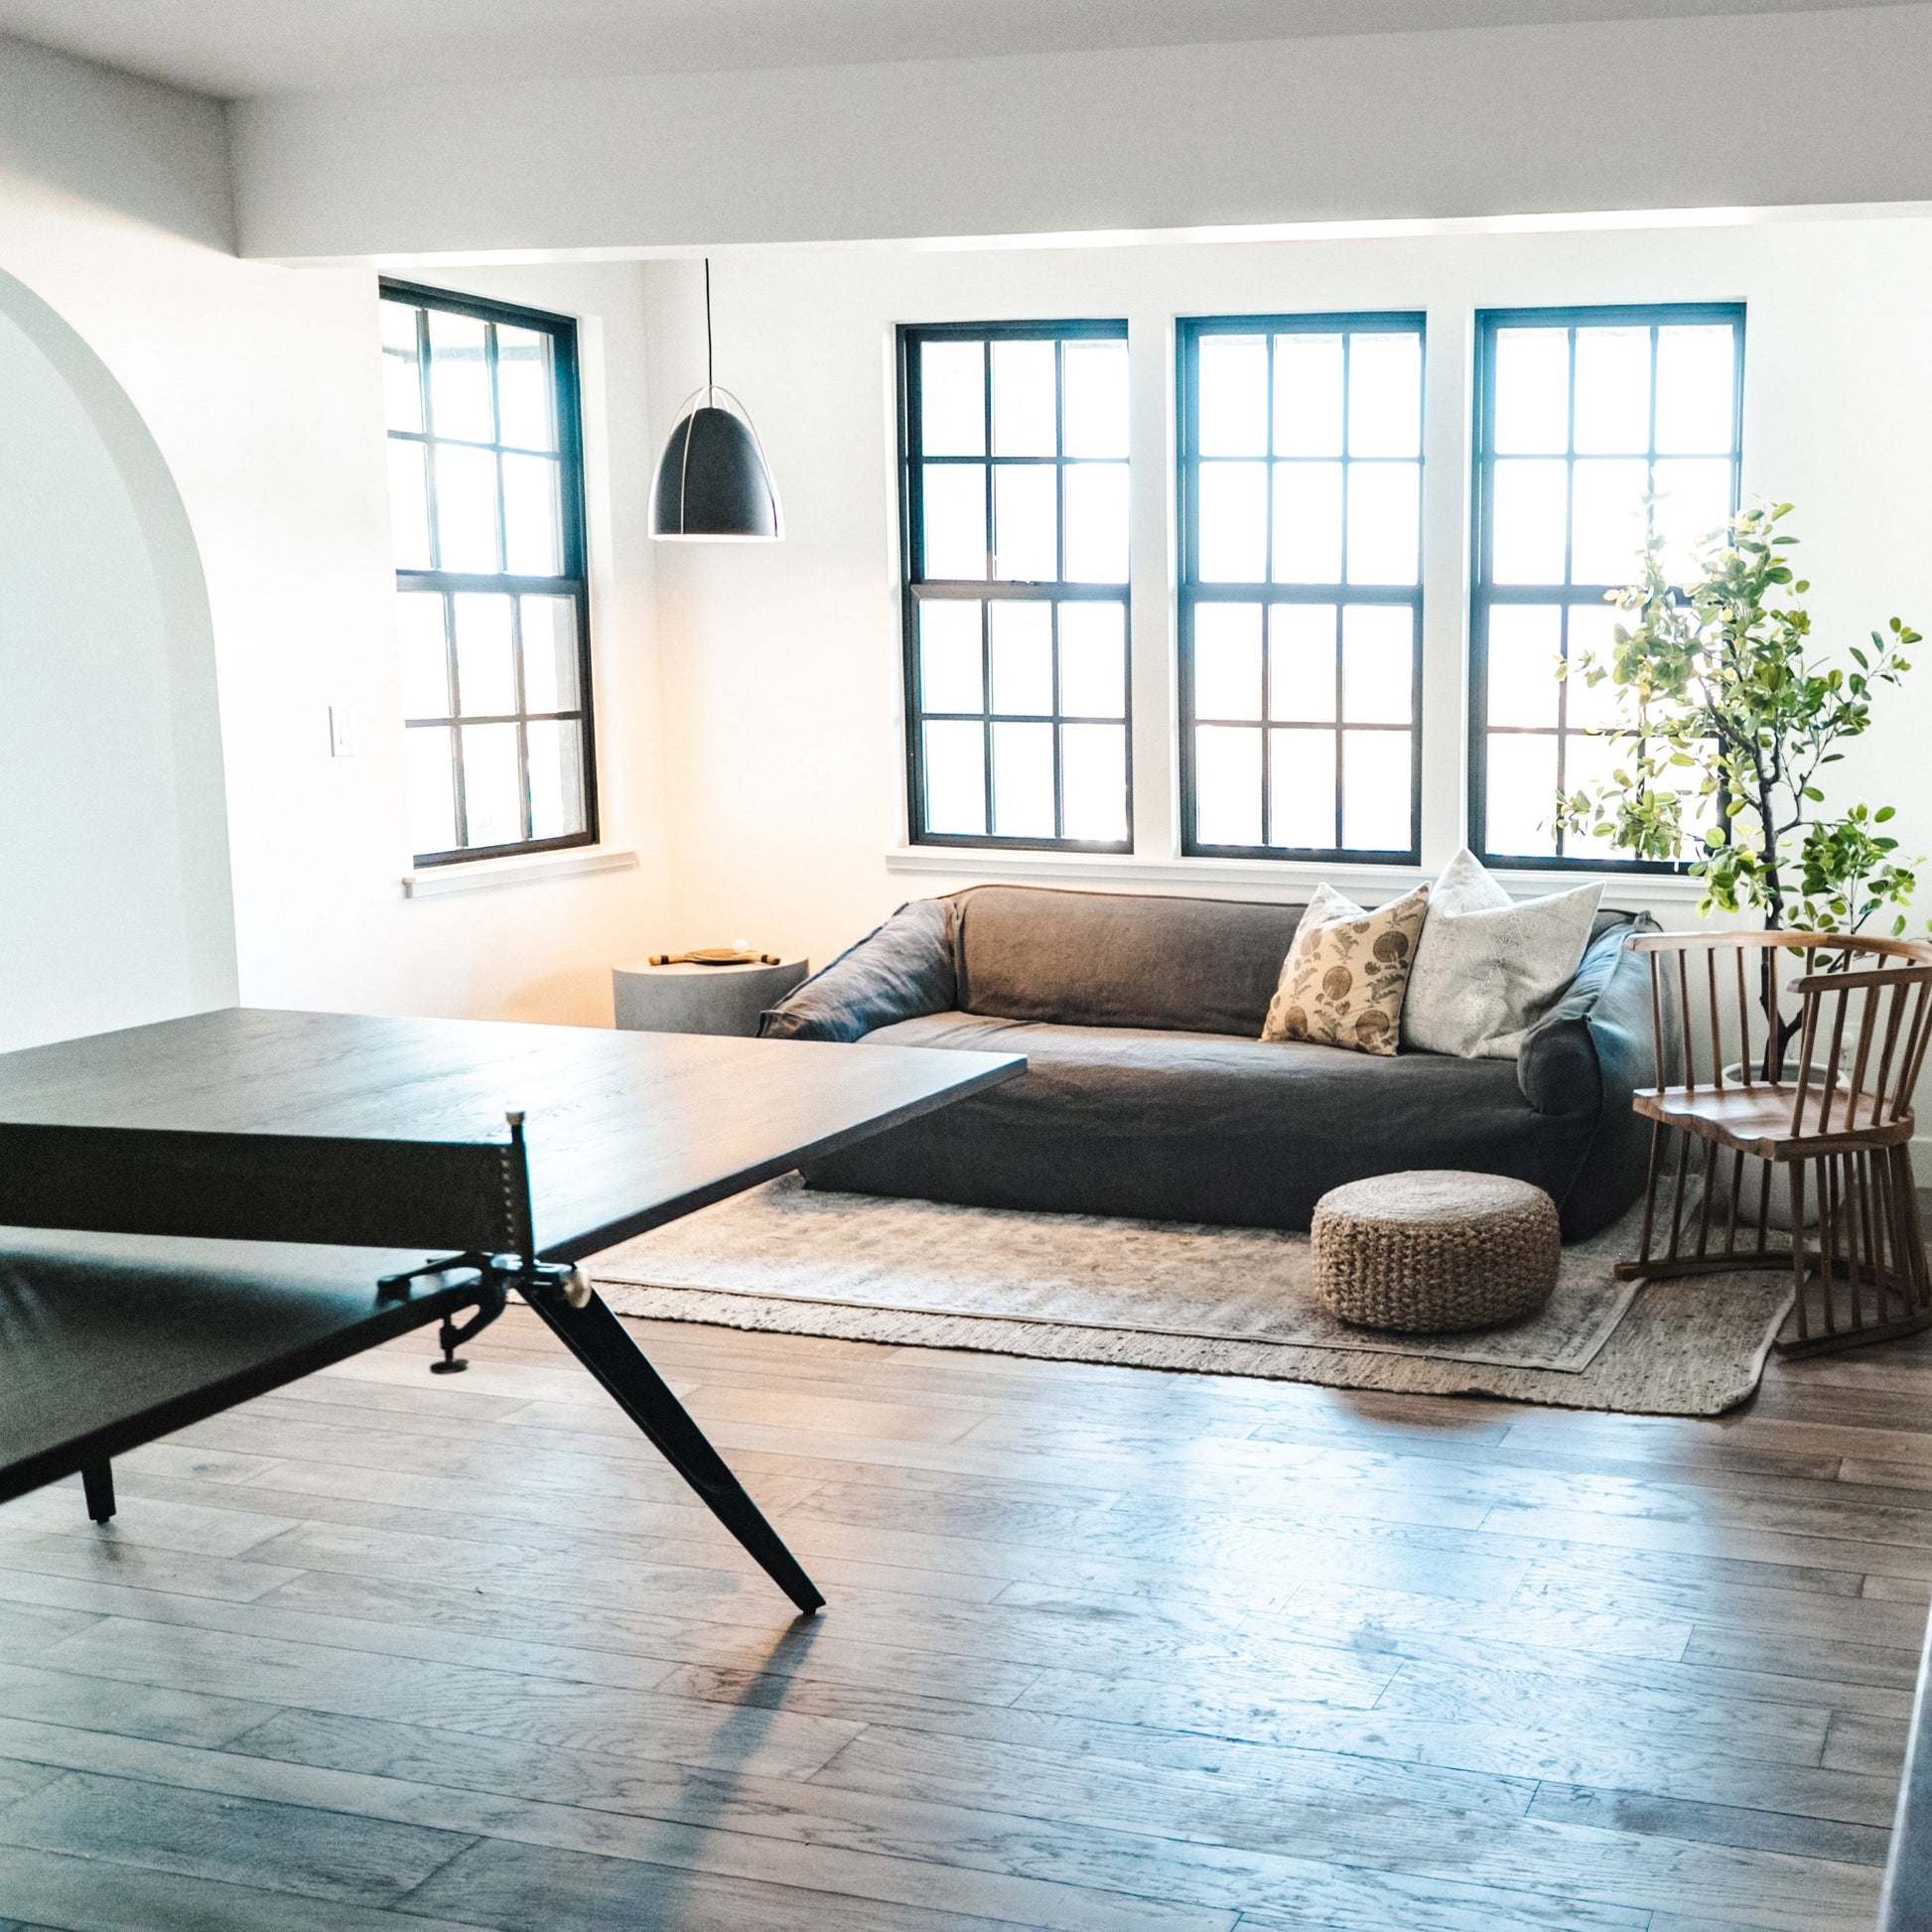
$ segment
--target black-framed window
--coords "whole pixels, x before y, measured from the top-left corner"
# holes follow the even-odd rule
[[[1405,313],[1200,318],[1178,324],[1180,539],[1179,661],[1183,850],[1190,854],[1401,863],[1419,858],[1421,613],[1420,561],[1424,317]]]
[[[398,600],[411,834],[418,866],[590,844],[598,838],[576,329],[566,318],[385,279],[379,305]]]
[[[1744,311],[1739,303],[1486,311],[1477,314],[1470,796],[1471,844],[1487,862],[1505,866],[1673,868],[1605,858],[1604,842],[1563,833],[1555,825],[1556,800],[1613,772],[1631,749],[1612,729],[1605,688],[1561,675],[1561,664],[1608,648],[1618,613],[1604,598],[1639,575],[1643,546],[1653,529],[1663,536],[1666,573],[1687,564],[1691,546],[1736,509],[1739,485]]]
[[[1131,850],[1131,762],[1127,328],[1123,321],[902,327],[898,333],[903,609],[910,837],[917,843]]]

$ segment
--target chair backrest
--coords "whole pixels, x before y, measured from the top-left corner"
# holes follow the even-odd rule
[[[1656,1078],[1659,1090],[1722,1092],[1738,1087],[1790,1092],[1793,1134],[1845,1133],[1894,1124],[1908,1116],[1932,1030],[1932,944],[1914,940],[1809,932],[1647,933],[1629,940],[1630,949],[1649,955]]]

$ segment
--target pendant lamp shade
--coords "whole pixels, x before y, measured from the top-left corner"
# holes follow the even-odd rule
[[[649,533],[653,539],[701,541],[774,541],[782,538],[782,517],[777,493],[749,414],[737,398],[711,381],[711,318],[709,261],[705,263],[707,383],[685,403],[658,463],[651,494]]]
[[[781,514],[776,492],[754,431],[746,419],[710,399],[725,393],[708,387],[694,397],[670,435],[658,466],[652,491],[649,535],[659,539],[768,541],[782,537]]]

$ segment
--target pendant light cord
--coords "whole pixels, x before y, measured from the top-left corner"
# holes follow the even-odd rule
[[[706,256],[704,263],[705,304],[707,354],[707,402],[710,402],[713,386],[713,360],[711,283],[709,260]]]

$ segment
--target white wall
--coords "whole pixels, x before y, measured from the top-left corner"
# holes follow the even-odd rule
[[[1320,870],[1386,892],[1441,867],[1463,837],[1468,481],[1465,431],[1473,310],[1519,304],[1741,298],[1748,302],[1745,489],[1794,499],[1821,640],[1856,641],[1896,612],[1932,633],[1932,554],[1924,540],[1927,453],[1932,450],[1932,222],[1870,219],[1688,230],[1013,252],[775,251],[714,263],[719,376],[747,400],[770,455],[787,512],[781,546],[668,549],[658,562],[675,929],[694,943],[740,933],[823,960],[903,899],[994,875],[1297,897],[1315,875],[1294,867],[1176,860],[1173,765],[1172,326],[1175,315],[1422,307],[1428,312],[1430,453],[1425,501],[1424,869]],[[1133,369],[1136,860],[892,857],[904,835],[890,337],[897,322],[1125,315]],[[1842,768],[1844,783],[1897,803],[1906,840],[1932,851],[1932,766],[1918,752],[1932,730],[1932,662],[1927,662]],[[664,263],[648,267],[656,435],[702,365],[696,270]],[[1692,910],[1680,889],[1620,881],[1612,896],[1684,924]]]
[[[710,245],[1176,228],[1206,224],[1932,200],[1932,7],[1920,4],[1748,18],[1656,19],[812,69],[348,88],[248,100],[234,110],[238,226],[245,253],[276,256]]]
[[[19,285],[0,275],[0,1049],[128,1025],[233,1000],[235,972],[218,738],[212,729],[212,641],[186,521],[132,410],[74,337]]]
[[[304,270],[240,261],[185,234],[226,189],[218,167],[203,180],[168,145],[206,116],[165,89],[135,90],[132,106],[153,105],[155,126],[103,134],[95,181],[73,178],[67,151],[133,110],[120,79],[48,57],[70,124],[60,140],[15,126],[16,166],[0,170],[0,268],[72,332],[139,418],[185,513],[186,544],[205,584],[212,675],[174,728],[202,738],[186,766],[224,797],[234,933],[227,991],[183,992],[162,1004],[245,1003],[609,1023],[609,965],[660,944],[666,897],[658,791],[649,555],[641,512],[648,472],[640,280],[631,266],[555,270],[503,282],[504,293],[583,316],[605,843],[638,852],[636,867],[448,897],[406,900],[399,881],[409,869],[373,275],[369,266]],[[48,864],[4,905],[8,969],[49,984],[96,891],[83,865]],[[45,760],[84,774],[109,818],[115,783],[81,705],[0,676],[0,707],[21,706]],[[331,758],[327,708],[346,702],[361,713],[364,754]],[[99,652],[109,625],[104,587],[72,619]],[[100,825],[99,868],[120,862],[112,825]],[[0,604],[24,590],[17,557],[11,583],[0,562]],[[142,186],[147,170],[171,168],[171,187]]]
[[[226,114],[222,103],[68,57],[0,33],[0,171],[54,190],[77,204],[113,209],[212,247],[233,247],[233,220]]]

